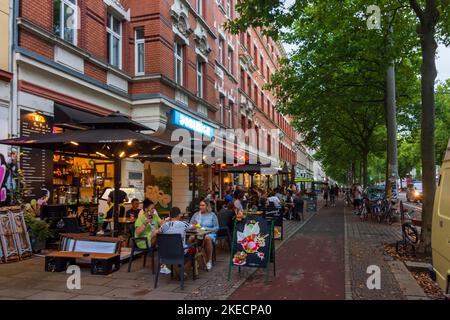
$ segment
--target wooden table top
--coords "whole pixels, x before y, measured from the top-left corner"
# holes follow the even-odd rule
[[[199,236],[203,236],[211,233],[213,232],[209,230],[205,230],[197,229],[195,230],[189,230],[185,232],[189,235]]]
[[[122,240],[121,238],[115,237],[109,237],[95,236],[91,236],[88,234],[79,234],[65,233],[61,233],[60,236],[76,240],[94,241],[105,242],[121,242]]]
[[[119,218],[118,221],[120,223],[128,224],[135,223],[136,220],[133,220],[125,218]],[[113,222],[113,219],[104,219],[104,222],[109,222],[107,223]]]
[[[82,258],[89,259],[107,259],[119,256],[119,254],[96,253],[82,252],[81,252],[60,251],[47,254],[46,256],[53,257],[71,258],[82,259]],[[87,256],[84,255],[89,255]]]

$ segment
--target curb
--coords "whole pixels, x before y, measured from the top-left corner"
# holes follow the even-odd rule
[[[346,213],[347,208],[345,206],[344,209],[344,257],[345,279],[345,300],[353,300],[352,291],[351,276],[350,278],[351,270],[349,247],[347,226]]]

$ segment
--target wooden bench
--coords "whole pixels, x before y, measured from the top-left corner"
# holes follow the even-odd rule
[[[106,275],[111,273],[120,269],[120,259],[121,239],[117,238],[99,237],[93,237],[88,235],[74,234],[61,234],[60,251],[54,252],[45,256],[45,272],[60,272],[64,271],[71,265],[75,265],[77,261],[83,259],[89,262],[92,274]]]
[[[118,254],[96,253],[59,251],[46,255],[45,260],[45,272],[61,272],[67,270],[68,266],[75,265],[77,259],[84,259],[89,260],[92,274],[106,275],[111,273],[120,269],[120,255]]]

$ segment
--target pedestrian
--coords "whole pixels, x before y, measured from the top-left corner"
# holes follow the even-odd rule
[[[335,188],[332,186],[329,190],[330,202],[330,206],[334,207],[335,205]]]
[[[329,188],[328,184],[326,184],[323,189],[323,199],[324,199],[326,203],[325,202],[325,207],[328,207],[329,190]]]

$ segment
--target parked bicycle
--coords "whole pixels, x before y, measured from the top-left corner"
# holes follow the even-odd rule
[[[413,252],[415,252],[416,245],[418,244],[420,239],[419,234],[418,226],[421,226],[421,221],[412,218],[411,215],[416,212],[413,210],[404,209],[403,202],[400,202],[401,225],[402,231],[402,240],[396,243],[396,250],[398,251],[399,244],[402,244],[405,250],[410,244]]]

